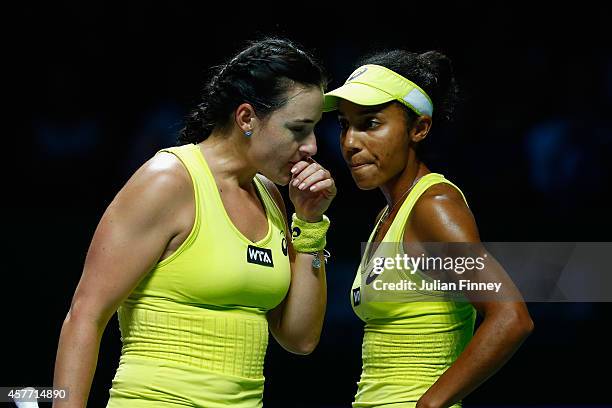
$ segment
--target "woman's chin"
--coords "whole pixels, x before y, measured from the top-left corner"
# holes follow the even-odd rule
[[[281,186],[285,186],[290,182],[291,178],[291,174],[286,174],[282,173],[284,174],[266,175],[265,175],[268,179],[277,185]]]
[[[355,182],[358,188],[362,190],[370,190],[375,189],[379,187],[378,183],[375,182],[375,180],[367,178],[361,177],[357,177],[353,174],[353,179]]]
[[[378,174],[379,174],[373,164],[368,164],[350,168],[351,175],[356,184],[359,189],[364,190],[371,190],[379,187],[380,186]]]

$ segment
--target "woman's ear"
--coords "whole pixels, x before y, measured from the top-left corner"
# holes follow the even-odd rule
[[[235,121],[240,131],[244,133],[249,132],[253,132],[254,124],[257,119],[255,112],[251,104],[247,103],[243,103],[236,108],[235,115]]]
[[[412,127],[410,131],[410,139],[416,143],[421,141],[427,137],[432,125],[432,117],[425,115],[416,118]]]

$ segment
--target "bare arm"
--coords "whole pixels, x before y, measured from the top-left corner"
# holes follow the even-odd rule
[[[106,210],[96,230],[88,251],[83,272],[61,330],[54,371],[54,387],[67,388],[70,396],[66,401],[54,400],[54,408],[85,407],[96,367],[101,336],[109,320],[123,301],[152,267],[156,264],[170,240],[184,228],[177,221],[176,213],[188,203],[192,187],[186,171],[177,159],[168,154],[159,154],[142,166],[126,184]]]
[[[516,289],[499,264],[493,260],[485,266],[487,275],[494,273],[502,279],[511,295],[507,295],[509,300],[471,300],[473,305],[484,318],[467,347],[448,370],[434,383],[418,402],[417,407],[448,407],[459,401],[475,389],[504,365],[516,351],[533,329],[533,324],[526,306]],[[480,239],[474,218],[459,192],[449,185],[440,185],[431,187],[414,207],[412,220],[407,227],[410,234],[405,234],[404,242],[408,242],[413,239],[421,242],[463,242],[478,243]]]
[[[326,279],[324,262],[321,262],[321,267],[317,269],[312,267],[313,255],[300,253],[296,253],[289,243],[289,252],[292,274],[290,288],[283,302],[268,313],[268,320],[271,333],[283,348],[295,354],[310,354],[317,347],[322,329],[326,307],[327,297]],[[322,253],[318,253],[321,258]]]
[[[321,262],[320,268],[312,268],[312,262],[314,255],[295,252],[291,240],[291,234],[287,226],[287,241],[292,274],[290,288],[283,302],[268,313],[268,320],[271,333],[283,348],[297,354],[310,354],[318,344],[322,329],[325,314],[327,299],[327,293],[325,269],[325,263]],[[282,197],[274,184],[268,181],[266,184],[268,188],[282,212],[287,223],[286,209]],[[308,187],[327,178],[322,174],[306,180]],[[307,179],[311,173],[303,173],[301,181]],[[322,251],[319,251],[319,258],[323,259]],[[331,181],[328,179],[323,185],[327,185]]]

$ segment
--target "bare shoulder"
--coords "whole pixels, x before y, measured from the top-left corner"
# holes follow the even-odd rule
[[[413,211],[417,211],[422,212],[430,210],[438,210],[442,208],[453,209],[464,209],[468,211],[470,210],[464,200],[463,196],[459,190],[452,185],[447,183],[438,183],[428,188],[420,197],[415,204]]]
[[[458,189],[447,183],[438,183],[427,189],[414,205],[407,228],[411,230],[411,235],[424,242],[471,242],[479,240],[478,232],[474,218],[461,193]]]
[[[146,192],[162,193],[163,195],[167,195],[171,193],[179,193],[191,187],[192,182],[186,169],[180,160],[174,155],[169,153],[161,152],[152,157],[140,167],[126,183],[126,187],[133,189],[142,189]]]
[[[134,173],[114,199],[111,206],[119,207],[129,213],[138,212],[144,217],[154,218],[149,221],[169,218],[186,204],[193,200],[193,189],[192,182],[187,170],[179,159],[172,154],[163,152],[155,155],[146,162]]]
[[[189,175],[179,160],[171,154],[161,153],[151,158],[135,172],[112,201],[99,223],[89,248],[82,277],[74,296],[70,311],[86,316],[92,316],[98,322],[106,324],[119,305],[138,283],[151,269],[157,263],[171,239],[185,229],[187,210],[190,196],[192,197]]]

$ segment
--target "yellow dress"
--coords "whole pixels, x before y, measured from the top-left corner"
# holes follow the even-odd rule
[[[390,257],[404,253],[403,242],[404,230],[412,209],[418,198],[432,185],[444,182],[455,186],[438,173],[429,173],[421,178],[409,193],[384,238],[368,260],[363,259],[355,277],[350,294],[353,310],[365,323],[362,353],[363,367],[353,407],[383,407],[387,408],[414,407],[417,401],[457,358],[472,337],[476,313],[472,305],[464,299],[460,301],[436,301],[438,293],[429,293],[426,301],[422,296],[411,301],[405,293],[398,295],[384,295],[374,288],[374,281],[369,277],[372,272],[374,259],[381,256]],[[401,271],[385,269],[378,279],[395,282],[403,276]],[[371,251],[376,227],[369,238],[366,254]]]
[[[113,381],[107,408],[132,407],[193,407],[212,408],[221,407],[250,408],[261,407],[264,383],[263,366],[268,340],[267,312],[283,300],[289,288],[291,274],[286,242],[284,217],[265,187],[256,176],[253,180],[265,209],[268,221],[268,234],[259,242],[251,242],[234,226],[226,212],[212,174],[197,145],[189,144],[162,150],[178,156],[190,175],[194,186],[195,220],[193,228],[186,240],[171,256],[161,261],[150,271],[118,309],[122,346],[120,362]]]

